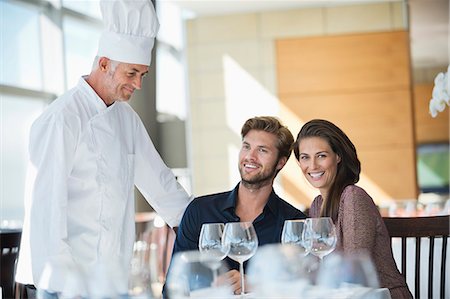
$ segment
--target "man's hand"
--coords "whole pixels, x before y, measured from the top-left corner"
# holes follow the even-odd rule
[[[218,277],[217,281],[217,285],[220,285],[226,282],[226,283],[230,285],[235,295],[236,294],[240,294],[241,292],[241,277],[239,271],[235,270],[231,270],[226,273]]]

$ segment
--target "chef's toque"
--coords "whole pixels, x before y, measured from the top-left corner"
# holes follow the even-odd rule
[[[154,45],[155,38],[159,28],[159,24],[157,18],[154,8],[150,0],[100,0],[100,6],[104,22],[105,29],[100,38],[97,56],[101,57],[105,57],[116,61],[133,64],[150,65],[152,49]]]

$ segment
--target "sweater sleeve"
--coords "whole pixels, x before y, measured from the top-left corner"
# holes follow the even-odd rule
[[[375,245],[376,235],[376,219],[373,215],[374,203],[371,197],[361,188],[354,186],[348,186],[343,192],[340,205],[338,218],[340,223],[341,228],[342,244],[344,252],[352,254],[355,253],[369,253]]]

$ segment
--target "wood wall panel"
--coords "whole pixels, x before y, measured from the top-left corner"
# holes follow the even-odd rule
[[[302,123],[314,118],[325,118],[337,124],[348,134],[357,148],[362,165],[363,175],[360,185],[368,190],[375,200],[410,199],[418,196],[416,179],[414,121],[413,116],[413,103],[411,91],[411,82],[408,33],[404,31],[334,36],[327,36],[280,40],[276,42],[279,99],[284,107]],[[293,188],[289,192],[299,192]]]
[[[363,186],[366,179],[382,190],[387,196],[393,199],[416,199],[417,189],[416,179],[411,177],[416,173],[415,153],[410,148],[398,147],[386,147],[382,149],[372,150],[357,150],[358,156],[362,164],[362,174],[360,182],[358,185]],[[366,188],[368,193],[376,200],[379,200],[376,189],[372,191],[371,184],[367,184]]]
[[[407,34],[403,31],[398,32],[350,35],[279,40],[277,44],[277,64],[280,94],[303,93],[350,92],[356,90],[362,90],[395,89],[400,86],[410,87],[409,57],[408,53],[409,42]]]
[[[418,144],[424,143],[443,142],[449,142],[449,113],[450,110],[448,106],[443,112],[438,113],[437,117],[433,118],[429,112],[429,102],[431,98],[434,84],[419,84],[414,86],[414,103],[416,134],[416,140]]]
[[[410,147],[413,142],[412,117],[411,113],[404,113],[412,109],[409,90],[398,90],[394,91],[388,91],[342,94],[332,94],[306,95],[300,94],[296,96],[282,96],[281,100],[285,106],[287,108],[294,112],[297,117],[304,122],[314,118],[323,118],[334,122],[346,132],[359,149],[369,149],[391,147]]]

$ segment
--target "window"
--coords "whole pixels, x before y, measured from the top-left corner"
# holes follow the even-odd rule
[[[172,3],[160,1],[156,6],[158,13],[159,21],[161,26],[157,38],[158,42],[157,46],[156,65],[161,66],[156,69],[157,98],[156,105],[158,113],[176,118],[183,121],[187,118],[187,98],[185,71],[184,50],[183,21],[180,8]]]
[[[42,89],[42,75],[41,54],[39,24],[39,19],[40,13],[39,8],[35,9],[31,6],[27,5],[18,5],[11,3],[2,1],[0,4],[2,12],[0,22],[2,41],[0,60],[1,69],[0,76],[0,84],[12,85],[15,86],[40,90]]]
[[[100,19],[101,18],[101,14],[99,4],[99,0],[80,1],[68,0],[62,0],[63,6],[78,13]]]
[[[438,144],[424,144],[419,146],[417,152],[417,166],[419,187],[422,192],[426,193],[431,192],[445,194],[449,194],[450,166],[450,148],[449,144]]]
[[[89,73],[91,69],[93,61],[97,51],[98,43],[101,33],[100,26],[92,26],[95,25],[71,16],[66,16],[63,23],[64,33],[64,40],[66,48],[65,57],[67,84],[69,88],[76,85],[81,75],[84,75]]]
[[[1,152],[0,192],[1,196],[0,207],[0,224],[8,222],[20,223],[23,219],[24,208],[23,204],[28,155],[28,141],[31,124],[52,100],[69,88],[75,85],[81,75],[89,73],[96,53],[98,40],[102,26],[98,1],[82,1],[62,0],[63,8],[58,1],[35,0],[0,0],[0,35],[2,46],[0,50],[0,140]]]
[[[13,221],[23,219],[23,201],[25,190],[25,183],[28,154],[27,150],[28,146],[28,139],[30,126],[35,119],[44,109],[48,102],[48,100],[23,96],[2,95],[1,104],[1,160],[1,196],[2,200],[1,207],[2,212],[1,221]]]

